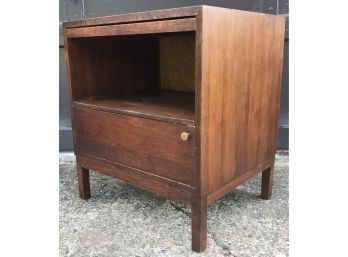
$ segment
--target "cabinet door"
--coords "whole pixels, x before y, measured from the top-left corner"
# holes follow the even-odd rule
[[[195,131],[194,127],[178,124],[153,120],[144,118],[128,116],[82,108],[75,107],[73,110],[73,128],[75,148],[75,153],[93,156],[108,160],[123,165],[144,171],[190,185],[193,185],[193,180],[195,169]]]

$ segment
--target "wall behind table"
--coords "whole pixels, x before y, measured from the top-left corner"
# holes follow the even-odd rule
[[[215,1],[209,0],[202,1],[194,0],[128,0],[101,0],[97,1],[93,0],[59,0],[59,17],[60,21],[59,30],[60,35],[59,40],[59,129],[59,151],[70,151],[73,149],[72,144],[72,140],[70,116],[70,109],[67,88],[67,84],[66,69],[64,61],[64,50],[61,24],[63,21],[125,13],[161,9],[198,5],[210,5],[243,10],[259,12],[286,16],[286,30],[285,37],[283,73],[280,116],[278,149],[288,149],[289,127],[289,98],[288,100],[289,90],[288,68],[289,62],[289,22],[288,18],[289,8],[289,0],[219,0]]]

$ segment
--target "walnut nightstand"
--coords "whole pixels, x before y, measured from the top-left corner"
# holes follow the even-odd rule
[[[284,38],[284,17],[206,6],[190,7],[102,17],[64,23],[65,48],[72,113],[73,142],[77,161],[77,170],[80,194],[83,199],[90,198],[89,169],[109,175],[167,198],[191,204],[192,209],[192,249],[199,252],[206,248],[207,225],[207,206],[256,174],[263,171],[261,197],[267,199],[271,197],[274,160],[277,144],[281,76]]]

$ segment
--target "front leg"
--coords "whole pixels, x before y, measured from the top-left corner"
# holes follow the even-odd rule
[[[271,166],[262,172],[262,181],[261,194],[261,198],[267,200],[271,198],[272,192],[273,177],[274,169],[274,162]]]
[[[89,170],[83,167],[79,164],[77,162],[77,173],[78,179],[79,193],[81,198],[83,199],[87,199],[91,197],[90,190],[89,174]]]
[[[191,205],[192,230],[192,250],[198,252],[202,252],[206,249],[207,243],[207,201],[206,197],[192,197]]]

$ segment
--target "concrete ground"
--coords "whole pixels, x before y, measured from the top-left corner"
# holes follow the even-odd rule
[[[185,256],[228,256],[249,257],[256,256],[279,257],[288,256],[288,227],[289,223],[288,198],[288,164],[289,158],[287,152],[279,152],[276,156],[276,164],[272,199],[268,201],[260,199],[261,175],[257,176],[213,204],[208,208],[208,242],[206,252],[198,254],[191,251],[191,229],[190,208],[184,206],[106,176],[92,172],[90,177],[92,198],[88,200],[81,200],[78,195],[74,156],[70,153],[60,153],[60,256],[126,257]]]

